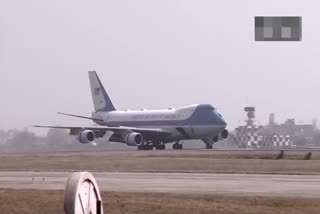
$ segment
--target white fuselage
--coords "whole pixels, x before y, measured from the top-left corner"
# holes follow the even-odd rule
[[[155,128],[160,128],[171,133],[169,140],[194,139],[202,139],[208,137],[212,137],[216,136],[226,128],[226,124],[221,115],[215,111],[215,109],[210,105],[198,105],[193,105],[182,107],[177,109],[155,110],[147,110],[143,109],[138,111],[132,111],[128,110],[122,111],[98,112],[93,113],[92,117],[104,121],[96,122],[100,125],[114,127],[132,127]]]

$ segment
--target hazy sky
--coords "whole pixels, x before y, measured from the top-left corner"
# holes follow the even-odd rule
[[[155,108],[177,107],[194,103],[211,103],[223,114],[230,128],[237,126],[244,118],[243,107],[247,104],[256,106],[258,119],[262,124],[267,122],[268,114],[274,112],[279,123],[288,118],[294,118],[298,121],[311,122],[312,117],[319,117],[320,103],[319,95],[320,73],[319,67],[320,59],[319,1],[283,0],[226,0],[222,1],[202,0],[141,0],[85,1],[1,0],[0,5],[0,103],[0,129],[21,128],[34,124],[50,124],[54,125],[71,124],[92,124],[88,121],[56,115],[57,111],[86,115],[90,115],[93,109],[87,71],[96,69],[116,107],[120,109]],[[302,16],[302,42],[254,42],[254,16]]]

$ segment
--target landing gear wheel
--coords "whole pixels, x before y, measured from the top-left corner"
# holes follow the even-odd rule
[[[103,214],[102,202],[98,186],[95,179],[91,173],[87,172],[73,172],[69,177],[66,186],[64,196],[64,209],[66,214],[85,214],[89,213],[96,214]]]
[[[160,142],[154,145],[156,146],[153,146],[157,149],[155,150],[165,150],[165,148],[166,148],[164,143],[160,143]]]
[[[212,140],[214,143],[218,142],[219,138],[220,137],[216,136],[212,138]]]
[[[213,147],[213,145],[211,144],[206,144],[206,149],[212,149]]]
[[[173,146],[173,150],[177,150],[178,148],[177,149],[178,144],[174,143],[176,144],[173,144],[172,148]]]
[[[182,150],[183,146],[184,145],[176,143],[174,144],[173,145],[173,150]]]
[[[182,150],[183,146],[181,143],[180,145],[178,140],[177,142],[173,144],[173,150]]]

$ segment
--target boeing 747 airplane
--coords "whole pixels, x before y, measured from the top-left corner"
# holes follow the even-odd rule
[[[91,120],[101,126],[82,127],[84,126],[34,126],[38,127],[69,129],[71,135],[75,135],[77,139],[80,143],[95,143],[95,138],[103,138],[107,131],[113,133],[109,140],[114,142],[125,143],[129,146],[137,146],[138,150],[151,150],[154,148],[158,150],[163,150],[167,147],[164,145],[170,142],[174,142],[173,147],[174,150],[180,150],[184,147],[180,142],[181,140],[200,139],[206,144],[206,149],[212,149],[212,145],[220,139],[226,139],[228,136],[228,132],[226,129],[226,122],[213,106],[208,104],[195,104],[178,108],[177,109],[171,108],[163,110],[148,110],[144,109],[138,110],[116,110],[98,76],[95,71],[89,71],[89,77],[94,107],[95,109],[91,117],[81,116],[72,114],[60,113],[66,115]]]

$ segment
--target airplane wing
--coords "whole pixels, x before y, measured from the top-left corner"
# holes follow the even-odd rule
[[[70,129],[70,135],[76,135],[80,132],[84,130],[90,130],[94,132],[95,132],[96,137],[103,137],[107,131],[109,131],[113,132],[115,136],[121,135],[125,135],[134,132],[136,132],[141,134],[145,137],[151,136],[162,137],[166,137],[170,135],[170,132],[167,131],[162,129],[156,128],[147,128],[127,127],[121,127],[93,126],[82,126],[84,127],[78,126],[49,126],[35,125],[32,127],[45,128]],[[112,140],[112,136],[111,139],[109,140]]]

